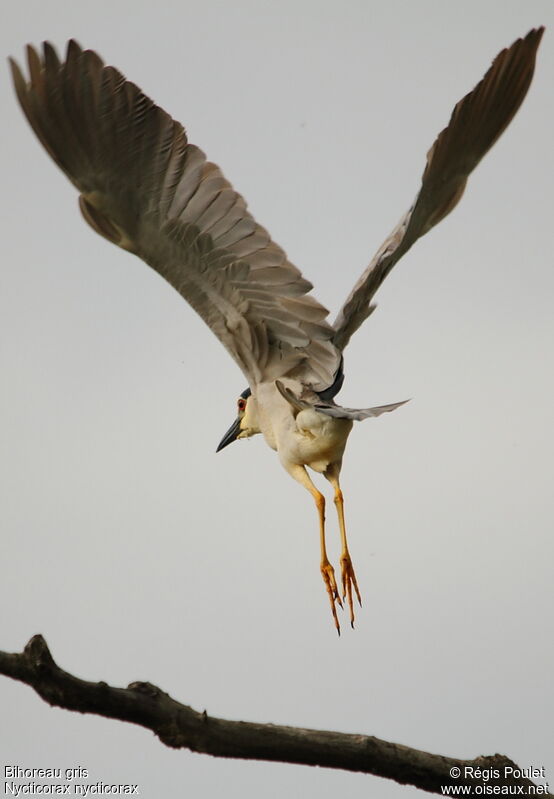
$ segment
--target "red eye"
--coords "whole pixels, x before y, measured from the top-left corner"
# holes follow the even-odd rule
[[[238,404],[238,410],[241,412],[245,410],[246,406],[246,400],[245,400],[242,398],[241,397],[238,401],[237,406]]]

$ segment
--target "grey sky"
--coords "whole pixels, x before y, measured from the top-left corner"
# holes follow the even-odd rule
[[[2,559],[0,649],[18,651],[33,633],[43,632],[59,665],[83,677],[123,685],[140,678],[157,684],[176,698],[213,715],[366,733],[457,758],[504,752],[521,765],[545,766],[553,790],[552,490],[553,304],[552,231],[554,6],[549,2],[228,2],[4,2],[0,11],[0,52],[21,57],[24,43],[49,39],[61,48],[70,36],[95,49],[187,127],[188,133],[244,195],[256,217],[315,285],[315,295],[335,313],[372,254],[413,200],[428,149],[458,100],[478,82],[498,51],[537,24],[547,24],[533,86],[514,122],[474,174],[459,208],[399,263],[377,297],[379,307],[346,350],[344,405],[367,406],[414,398],[396,413],[358,424],[348,444],[342,478],[351,550],[364,601],[356,629],[336,639],[319,570],[316,514],[310,496],[290,479],[259,437],[213,454],[246,382],[217,340],[174,291],[146,265],[94,235],[77,213],[76,193],[39,145],[15,103],[6,68],[0,85],[3,126],[0,290]],[[0,749],[2,764],[88,768],[94,780],[139,783],[142,796],[407,797],[416,791],[365,776],[261,763],[228,762],[166,749],[144,729],[48,708],[29,688],[1,679]],[[330,508],[329,537],[334,560],[338,554],[338,534]]]

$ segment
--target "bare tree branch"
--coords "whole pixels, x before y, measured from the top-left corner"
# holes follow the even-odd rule
[[[525,777],[511,760],[498,754],[468,761],[433,754],[392,743],[370,736],[219,719],[197,711],[172,699],[168,694],[148,682],[133,682],[126,689],[113,687],[104,682],[94,683],[80,679],[60,669],[54,660],[43,637],[35,634],[21,654],[0,653],[0,673],[30,685],[49,704],[70,710],[95,714],[137,724],[151,730],[168,746],[224,757],[273,761],[342,769],[371,774],[413,786],[432,793],[443,793],[441,786],[483,786],[483,775],[475,771],[488,770],[487,786],[520,786],[519,795],[539,795],[553,797]],[[459,768],[460,778],[453,779],[450,772]]]

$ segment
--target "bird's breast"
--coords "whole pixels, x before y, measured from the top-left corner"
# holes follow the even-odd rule
[[[341,462],[347,439],[353,425],[352,421],[345,419],[335,419],[310,408],[300,411],[296,417],[295,426],[285,443],[286,454],[288,459],[295,463],[305,465],[317,472],[324,472],[331,463]]]
[[[280,459],[285,463],[304,465],[318,472],[324,472],[330,463],[341,462],[347,439],[353,425],[351,420],[334,418],[321,413],[313,408],[307,408],[296,412],[273,386],[266,384],[257,388],[257,410],[260,428],[268,445],[279,453]]]

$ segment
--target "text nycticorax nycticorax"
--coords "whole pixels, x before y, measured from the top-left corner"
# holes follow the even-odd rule
[[[17,96],[31,126],[49,153],[78,189],[81,212],[94,231],[146,261],[188,301],[218,337],[244,373],[249,387],[239,396],[237,418],[220,443],[218,451],[235,440],[261,433],[290,475],[312,494],[319,514],[321,570],[336,627],[340,631],[336,606],[348,602],[350,621],[354,622],[354,596],[361,599],[347,543],[342,496],[339,479],[345,446],[354,423],[398,408],[403,402],[362,409],[343,408],[334,402],[343,382],[343,352],[351,336],[374,309],[373,296],[388,273],[414,242],[445,217],[460,200],[470,173],[508,125],[527,94],[543,29],[538,27],[499,54],[481,82],[456,105],[449,123],[429,150],[420,189],[411,207],[377,252],[351,292],[332,325],[327,312],[309,293],[312,286],[246,210],[246,203],[198,147],[188,143],[184,128],[112,67],[105,66],[97,54],[69,41],[65,62],[47,42],[40,53],[28,46],[28,81],[13,59],[11,63]],[[333,486],[341,539],[341,591],[325,549],[325,499],[312,481],[305,467],[322,474]]]

